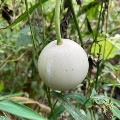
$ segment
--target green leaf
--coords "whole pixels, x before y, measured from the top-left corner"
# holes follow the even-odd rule
[[[42,43],[43,46],[44,44],[44,42],[40,34],[40,29],[38,27],[34,27],[34,29],[35,39]]]
[[[91,96],[91,99],[95,101],[96,102],[100,101],[101,103],[101,101],[105,102],[105,100],[108,104],[109,103],[110,97],[109,97],[102,95],[97,95],[95,96]],[[111,99],[111,103],[117,105],[119,108],[120,106],[120,101],[113,98]]]
[[[17,18],[12,24],[6,27],[6,28],[10,28],[17,24],[26,18],[27,18],[27,12],[25,12]],[[29,14],[31,14],[40,4],[40,2],[37,3],[31,7],[29,9]],[[42,4],[47,1],[48,0],[42,0]]]
[[[96,4],[96,5],[87,11],[87,16],[89,20],[90,20],[94,19],[92,18],[97,19],[98,17],[99,12],[98,14],[99,10],[98,12],[99,4]]]
[[[107,41],[101,41],[97,43],[99,44],[94,43],[91,50],[91,53],[97,55],[95,56],[99,56],[96,54],[100,53],[100,55],[102,58],[102,59],[106,60],[114,57],[114,56],[119,54],[119,52],[118,52],[120,49],[120,48],[117,47],[117,43],[118,42],[114,43],[109,39],[105,40]],[[101,51],[99,51],[100,47],[101,45]],[[101,38],[98,38],[98,40],[101,40]],[[103,37],[102,40],[104,39]]]
[[[15,115],[25,118],[33,120],[47,120],[38,114],[38,113],[31,109],[25,106],[9,100],[2,100],[4,101],[0,101],[0,110],[3,110],[4,111],[12,114]]]
[[[52,93],[58,98],[58,99],[65,108],[72,116],[75,120],[86,120],[87,119],[86,116],[81,113],[79,109],[78,111],[78,109],[74,107],[72,103],[66,99],[65,98],[64,96],[59,93],[55,92]]]
[[[66,98],[72,98],[80,101],[81,104],[85,104],[83,103],[88,99],[86,97],[81,94],[78,94],[74,93],[76,94],[73,93],[65,95]]]
[[[97,93],[95,89],[93,87],[91,97],[97,95]]]
[[[0,120],[10,120],[10,119],[4,116],[0,116]]]
[[[120,120],[120,110],[115,106],[109,106],[110,110],[112,111],[113,115],[119,118]]]
[[[31,33],[30,28],[31,27],[27,26],[26,27],[20,30],[18,34],[18,39],[16,43],[16,49],[20,49],[22,47],[32,46],[33,42],[33,41]],[[34,29],[34,33],[36,41],[37,42],[42,43],[43,46],[44,44],[44,42],[39,33],[40,31],[41,30],[37,27],[34,27],[33,31]]]
[[[71,93],[64,96],[66,98],[71,98],[76,99],[78,103],[83,104],[81,105],[85,104],[87,108],[90,104],[91,106],[91,103],[88,99],[88,98],[81,94],[73,93]],[[87,101],[87,102],[86,103],[86,101]]]
[[[29,45],[27,44],[32,44],[32,36],[30,31],[30,27],[28,26],[27,26],[21,30],[20,31],[18,34],[18,39],[16,43],[16,48],[18,49],[22,46],[26,47]]]
[[[0,81],[0,92],[4,89],[4,85],[3,81]]]
[[[51,113],[49,116],[49,120],[53,120],[53,119],[58,117],[59,115],[65,111],[65,109],[62,104],[61,105],[57,107],[54,111],[54,114]]]
[[[12,97],[20,96],[24,94],[25,93],[22,92],[18,93],[10,94],[8,95],[0,96],[0,100],[2,100]]]
[[[81,16],[79,15],[83,14],[88,11],[92,8],[93,8],[98,5],[98,1],[95,0],[95,1],[89,3],[89,4],[82,6],[82,9],[78,12],[77,16]]]
[[[55,10],[55,6],[56,2],[55,0],[49,0],[43,4],[43,9],[45,16],[46,14],[49,19],[53,16],[52,15],[51,13],[55,13],[53,11]]]
[[[105,84],[104,83],[103,88],[106,87],[104,88],[114,86],[114,82],[113,84]],[[120,88],[120,84],[116,84],[115,86],[119,88]],[[112,83],[111,80],[110,82]]]
[[[75,25],[78,33],[79,39],[80,42],[82,47],[84,47],[83,44],[83,42],[81,34],[79,27],[79,26],[75,13],[73,6],[73,4],[71,0],[70,0],[69,4],[70,10],[71,8],[71,13],[72,13]]]
[[[108,69],[109,70],[111,71],[110,74],[112,71],[115,72],[114,67],[115,69],[114,65],[113,65],[109,62],[105,62],[104,64]],[[116,68],[116,70],[117,70],[117,69]]]
[[[120,107],[120,101],[113,98],[112,97],[111,102],[119,107]]]
[[[114,46],[115,44],[115,47],[119,50],[117,51],[118,53],[116,54],[120,55],[120,35],[118,34],[117,33],[114,37],[110,37],[109,40]]]

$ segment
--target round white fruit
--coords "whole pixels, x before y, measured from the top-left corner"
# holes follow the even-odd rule
[[[67,39],[61,39],[63,40],[63,44],[61,45],[57,45],[57,40],[55,40],[48,44],[42,51],[39,57],[38,64],[38,68],[39,74],[41,78],[47,86],[54,90],[58,90],[63,91],[68,90],[74,88],[82,82],[85,78],[88,72],[89,65],[87,56],[85,52],[81,46],[75,42],[71,40]]]

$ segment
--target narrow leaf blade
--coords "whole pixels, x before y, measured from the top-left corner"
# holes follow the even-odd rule
[[[58,117],[59,115],[65,111],[65,109],[62,104],[61,105],[57,107],[54,111],[54,114],[51,113],[49,116],[49,120],[53,120],[53,119]]]
[[[25,118],[33,120],[47,120],[38,114],[38,113],[31,109],[25,106],[9,100],[2,100],[4,101],[0,101],[0,110],[3,110],[4,111],[12,114],[15,115]]]
[[[71,102],[67,100],[66,100],[64,96],[56,92],[53,92],[54,95],[58,98],[61,103],[65,108],[73,117],[74,118],[76,119],[74,120],[86,120],[86,117],[77,109],[72,105],[74,104],[71,104]]]
[[[110,106],[110,110],[112,111],[113,115],[119,118],[120,120],[120,110],[115,106]]]
[[[6,27],[6,28],[10,28],[17,24],[26,18],[27,18],[27,12],[25,12],[19,16],[13,23]],[[40,4],[40,2],[37,3],[31,7],[29,9],[29,14],[31,14]],[[42,0],[42,3],[46,2],[48,0]]]

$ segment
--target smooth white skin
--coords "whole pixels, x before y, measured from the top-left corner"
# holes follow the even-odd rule
[[[63,91],[68,90],[74,88],[82,82],[85,78],[88,72],[89,65],[87,56],[85,52],[81,46],[75,42],[71,40],[67,39],[61,39],[63,40],[63,44],[61,45],[57,45],[57,40],[55,40],[48,44],[42,51],[39,57],[38,64],[38,70],[41,78],[47,86],[54,90],[58,90]]]

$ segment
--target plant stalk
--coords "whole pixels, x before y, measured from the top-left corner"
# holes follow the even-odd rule
[[[80,42],[82,47],[84,48],[84,47],[81,34],[80,30],[77,19],[75,13],[72,2],[72,0],[70,0],[69,4],[70,6],[73,17],[74,21],[78,34]]]
[[[114,84],[113,85],[110,96],[109,103],[111,103],[111,100],[114,93],[115,88],[117,81],[118,76],[118,72],[117,72]]]
[[[38,54],[37,47],[35,43],[35,38],[32,25],[29,12],[28,4],[27,0],[25,0],[26,10],[28,17],[28,21],[30,25],[30,30],[32,35],[33,41],[33,45],[36,52],[37,57],[38,59]]]
[[[57,45],[61,45],[63,42],[61,37],[60,28],[60,10],[61,0],[56,0],[55,13],[55,23],[56,35],[57,41]]]

